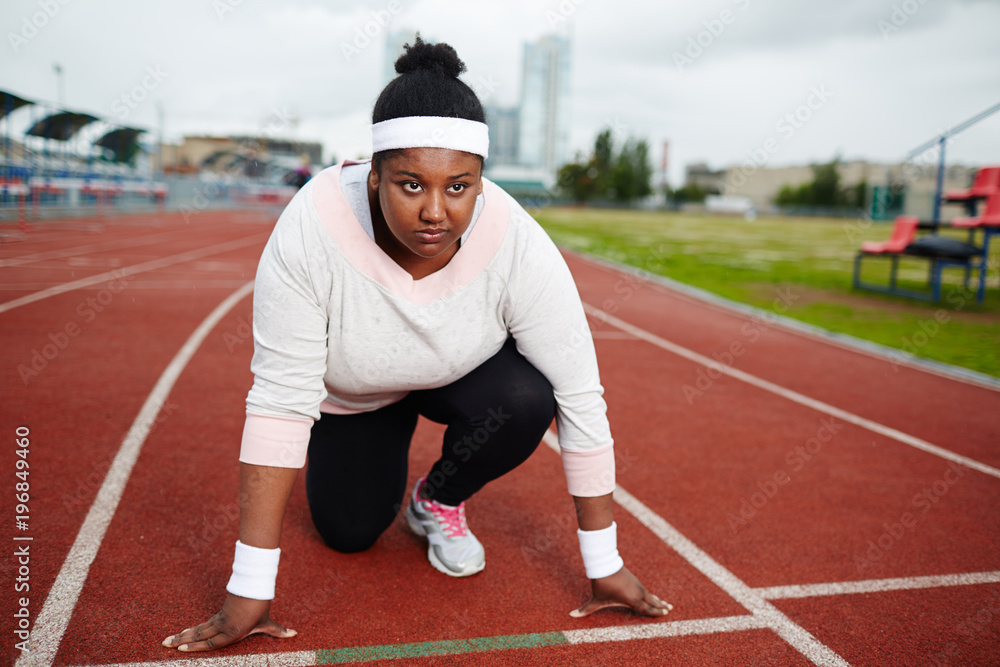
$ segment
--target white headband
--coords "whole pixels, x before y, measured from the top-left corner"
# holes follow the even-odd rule
[[[488,158],[488,129],[485,123],[458,118],[429,116],[412,116],[392,119],[376,123],[372,127],[373,152],[395,149],[426,147],[444,148],[478,154],[484,158]]]

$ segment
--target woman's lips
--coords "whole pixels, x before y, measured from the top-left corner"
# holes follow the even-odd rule
[[[416,235],[419,240],[426,243],[435,243],[440,241],[447,233],[446,229],[433,228],[435,229],[429,229],[417,231]]]

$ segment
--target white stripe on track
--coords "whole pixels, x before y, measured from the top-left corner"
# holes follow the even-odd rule
[[[763,618],[754,615],[708,618],[637,625],[616,626],[578,630],[561,631],[570,644],[599,643],[682,636],[733,632],[756,629],[765,629],[769,627]]]
[[[91,566],[96,556],[146,438],[174,384],[203,341],[220,320],[241,300],[253,290],[252,280],[222,301],[194,331],[163,372],[141,409],[124,439],[48,595],[31,631],[30,652],[21,655],[15,667],[49,667],[54,660]]]
[[[120,280],[139,273],[151,271],[177,264],[249,246],[265,240],[269,234],[254,236],[201,248],[92,276],[37,292],[5,303],[0,304],[0,313],[53,296],[114,280]]]
[[[753,589],[765,599],[782,599],[855,594],[878,592],[972,585],[981,584],[1000,583],[1000,571],[981,572],[868,580],[780,586]]]
[[[185,654],[183,659],[161,661],[103,664],[98,667],[254,667],[310,667],[318,665],[316,651],[304,651],[300,652],[273,653],[204,657],[195,657],[200,654]]]
[[[585,311],[593,317],[679,356],[786,399],[920,450],[978,471],[1000,479],[1000,469],[988,465],[874,421],[859,416],[724,364],[667,340],[633,325],[588,304],[584,304]]]
[[[0,267],[17,266],[43,261],[73,257],[90,253],[139,247],[159,243],[170,239],[181,240],[176,233],[180,228],[169,232],[136,238],[111,240],[97,243],[58,250],[49,251],[9,258],[0,259]]]
[[[845,660],[803,628],[795,623],[741,580],[702,550],[661,517],[655,513],[620,486],[616,486],[613,499],[699,571],[762,621],[763,626],[772,630],[814,664],[821,665],[850,666]],[[546,431],[542,441],[559,454],[558,437],[551,431]]]

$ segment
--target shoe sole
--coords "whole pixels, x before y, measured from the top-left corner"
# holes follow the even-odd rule
[[[454,577],[465,577],[470,576],[482,571],[485,567],[485,559],[477,566],[457,572],[448,568],[437,556],[432,544],[428,543],[428,560],[435,569],[444,574]],[[426,537],[427,533],[419,518],[412,512],[412,505],[407,509],[406,516],[407,524],[414,533],[419,536]]]

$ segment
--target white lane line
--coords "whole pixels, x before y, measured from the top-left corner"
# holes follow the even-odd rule
[[[1000,571],[981,572],[867,580],[755,588],[754,590],[765,599],[783,599],[855,594],[878,592],[959,586],[994,583],[1000,583]]]
[[[755,629],[765,629],[769,627],[763,618],[753,615],[709,618],[646,624],[563,631],[562,633],[570,644],[599,643],[669,637],[734,632]]]
[[[707,307],[730,316],[739,315],[752,318],[764,318],[787,333],[849,351],[862,354],[878,361],[895,364],[957,382],[996,392],[1000,390],[1000,379],[978,372],[925,358],[911,356],[904,351],[850,335],[830,330],[765,309],[731,300],[709,291],[631,266],[593,255],[563,248],[563,252],[573,255],[619,277],[622,273],[634,276],[650,285],[653,289],[677,299],[702,307]]]
[[[201,248],[92,276],[37,292],[5,303],[0,304],[0,313],[53,296],[114,280],[120,280],[136,274],[155,270],[201,258],[234,250],[259,243],[267,238],[270,234],[263,234]]]
[[[36,262],[73,257],[90,253],[146,246],[172,239],[180,241],[176,232],[181,228],[177,228],[170,232],[137,238],[115,240],[63,249],[43,252],[6,259],[0,259],[0,267],[19,266]]]
[[[316,651],[304,651],[300,652],[273,653],[204,657],[196,657],[192,654],[188,654],[184,659],[160,661],[102,664],[98,667],[254,667],[310,667],[318,665]],[[89,667],[84,664],[76,667]]]
[[[16,665],[20,667],[47,667],[52,664],[89,571],[112,519],[145,440],[174,384],[202,342],[221,319],[241,300],[253,290],[253,282],[248,282],[218,305],[191,335],[163,372],[141,409],[124,439],[48,595],[31,631],[30,652],[22,654]]]
[[[613,499],[699,571],[762,621],[764,626],[772,630],[813,663],[817,665],[835,665],[841,667],[850,665],[846,661],[803,628],[795,623],[736,576],[712,558],[662,518],[621,487],[617,485]],[[545,433],[542,441],[559,454],[558,437],[550,430]]]
[[[630,340],[637,340],[633,335],[627,332],[619,331],[591,331],[591,334],[594,339],[607,339]]]
[[[181,290],[219,288],[224,289],[231,289],[241,286],[247,282],[246,277],[236,279],[210,279],[200,280],[196,279],[176,280],[132,280],[129,284],[130,289],[156,289]],[[48,286],[41,284],[32,284],[19,286],[12,285],[8,286],[0,285],[0,291],[23,291],[27,289],[44,289]],[[100,291],[102,287],[98,285],[83,288],[95,291]],[[255,271],[247,271],[251,274]]]
[[[965,466],[1000,479],[1000,469],[988,465],[874,421],[859,416],[724,364],[655,335],[585,303],[585,311],[591,316],[672,353],[769,392],[791,401],[897,441],[922,451]]]

